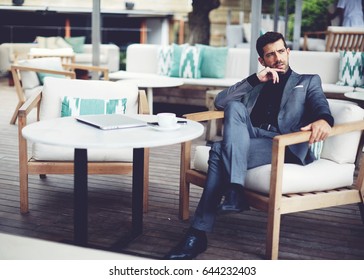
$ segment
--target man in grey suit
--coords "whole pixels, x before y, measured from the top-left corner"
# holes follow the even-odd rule
[[[289,57],[290,51],[282,34],[275,32],[268,32],[257,39],[256,48],[259,55],[259,61],[264,68],[258,73],[252,75],[221,92],[217,96],[215,102],[216,109],[223,110],[225,115],[223,140],[213,144],[210,153],[206,184],[190,228],[181,242],[167,254],[166,259],[191,259],[206,250],[207,246],[206,232],[212,232],[217,213],[232,212],[238,212],[250,208],[244,200],[243,191],[245,178],[247,170],[259,166],[271,163],[272,149],[272,139],[277,135],[300,131],[311,131],[309,142],[290,146],[286,150],[285,161],[303,165],[309,164],[315,160],[314,156],[310,149],[310,145],[326,139],[334,122],[329,106],[321,86],[321,78],[317,75],[303,75],[295,73],[289,66]],[[224,194],[225,198],[222,204],[219,203]]]

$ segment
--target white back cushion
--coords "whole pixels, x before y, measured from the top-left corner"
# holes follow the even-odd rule
[[[245,48],[229,48],[228,51],[228,55],[226,65],[225,78],[236,78],[243,79],[243,78],[248,76],[249,74],[250,58],[250,50]]]
[[[24,60],[19,61],[18,64],[23,66],[36,68],[40,68],[52,70],[63,70],[61,59],[58,57],[47,57],[43,58],[39,58]],[[25,90],[29,89],[32,89],[40,85],[40,82],[36,72],[32,71],[20,71],[21,78],[22,82],[22,86]]]
[[[289,56],[290,64],[293,70],[298,73],[303,74],[318,74],[321,78],[323,83],[329,83],[334,84],[338,81],[339,73],[339,66],[340,56],[338,52],[326,52],[304,51],[291,51]]]
[[[142,73],[151,73],[156,74],[158,71],[158,54],[160,46],[151,44],[132,44],[128,46],[126,56],[126,71]]]
[[[338,163],[354,163],[361,134],[360,132],[354,132],[345,134],[328,138],[324,143],[323,149],[321,155],[322,158],[327,159],[334,161]],[[328,100],[329,102],[331,112],[334,118],[335,124],[345,123],[364,119],[364,110],[355,104],[356,103],[340,100]]]
[[[136,85],[131,83],[119,83],[108,81],[85,80],[69,79],[65,79],[50,77],[45,77],[40,108],[40,120],[56,118],[61,116],[61,100],[63,96],[70,96],[84,98],[110,99],[111,98],[127,98],[127,105],[126,114],[136,114],[138,111],[138,89]]]

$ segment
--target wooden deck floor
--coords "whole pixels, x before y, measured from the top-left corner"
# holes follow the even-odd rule
[[[17,126],[8,124],[17,101],[14,88],[8,87],[6,79],[0,79],[1,111],[0,109],[0,232],[62,242],[66,242],[72,239],[73,225],[73,176],[63,175],[52,175],[43,180],[36,176],[30,176],[29,182],[30,190],[30,213],[26,215],[19,214],[19,203],[17,133]],[[280,259],[364,259],[364,228],[357,205],[285,215],[282,221],[280,252]],[[135,254],[157,259],[162,258],[180,239],[190,223],[178,220],[179,144],[171,146],[151,149],[150,172],[150,210],[144,217],[144,233],[128,245],[119,250],[125,253]],[[89,241],[92,246],[109,247],[130,231],[131,176],[89,176]],[[266,226],[266,214],[255,210],[218,218],[214,233],[209,234],[209,246],[206,252],[200,255],[198,259],[246,259],[251,260],[264,258]],[[202,189],[191,187],[191,215],[192,215]],[[203,138],[196,140],[194,144],[204,144]]]

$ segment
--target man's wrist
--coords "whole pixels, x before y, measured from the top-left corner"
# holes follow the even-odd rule
[[[250,75],[247,79],[248,83],[253,87],[259,85],[261,82],[257,76],[257,74],[254,74]]]

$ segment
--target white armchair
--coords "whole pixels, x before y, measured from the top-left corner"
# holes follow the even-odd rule
[[[300,132],[277,136],[273,139],[272,154],[272,164],[265,165],[248,170],[245,187],[245,193],[249,202],[252,207],[268,213],[268,218],[266,244],[266,258],[278,259],[280,224],[281,215],[301,211],[348,204],[358,203],[362,214],[362,218],[364,223],[364,206],[363,202],[364,192],[364,164],[362,159],[360,165],[357,159],[361,157],[363,144],[362,137],[364,129],[364,110],[352,102],[337,100],[329,100],[330,109],[335,120],[335,125],[332,130],[330,137],[324,143],[320,159],[308,165],[304,166],[293,164],[284,164],[285,146],[308,141],[310,132]],[[180,217],[187,220],[189,216],[189,189],[191,184],[204,187],[208,165],[207,161],[210,147],[201,146],[197,147],[194,159],[191,164],[191,141],[183,144],[181,159],[180,204]],[[223,112],[219,111],[206,112],[186,115],[188,119],[199,121],[223,118]],[[360,167],[357,182],[354,182],[354,170]]]
[[[43,80],[45,76],[55,76],[72,79],[76,78],[75,70],[77,69],[101,72],[102,76],[107,81],[109,72],[107,68],[92,66],[62,63],[62,57],[43,57],[39,58],[25,60],[21,60],[11,66],[11,71],[18,98],[18,102],[10,122],[11,124],[15,124],[17,118],[18,110],[24,103],[27,99],[41,91],[43,86]]]
[[[72,148],[57,147],[38,143],[34,143],[29,154],[27,140],[22,135],[22,130],[27,124],[27,117],[30,111],[34,108],[39,108],[39,119],[44,120],[61,117],[62,100],[66,96],[69,98],[75,98],[103,100],[114,99],[123,99],[123,105],[126,98],[126,107],[125,114],[129,114],[144,113],[149,114],[149,109],[145,93],[144,91],[139,91],[136,85],[125,83],[118,83],[107,81],[64,79],[52,77],[46,77],[42,91],[28,99],[19,110],[18,114],[19,160],[20,192],[20,205],[21,213],[26,213],[29,211],[28,190],[28,176],[36,174],[40,175],[53,174],[73,174],[74,170],[74,153]],[[88,149],[88,174],[127,174],[132,172],[133,161],[132,157],[133,153],[132,149]],[[145,148],[145,162],[144,195],[143,211],[147,211],[148,193],[148,172],[149,150]]]

